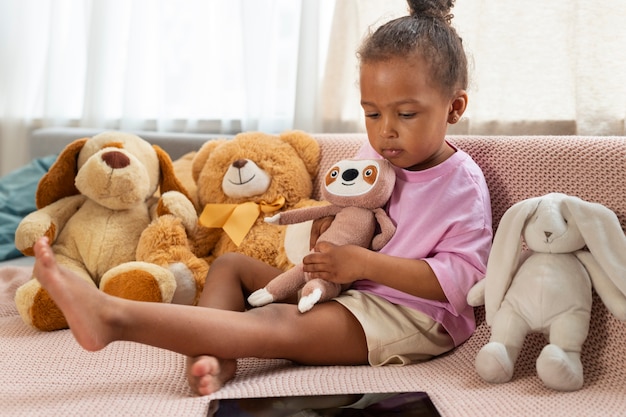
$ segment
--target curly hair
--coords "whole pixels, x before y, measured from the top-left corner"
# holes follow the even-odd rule
[[[361,65],[368,62],[383,61],[398,57],[405,58],[416,56],[423,58],[429,64],[431,80],[439,85],[443,93],[450,94],[459,89],[466,89],[468,82],[468,69],[467,58],[460,38],[455,29],[451,24],[453,16],[450,12],[454,4],[454,0],[408,0],[409,15],[398,18],[384,24],[366,38],[358,50],[357,56]]]

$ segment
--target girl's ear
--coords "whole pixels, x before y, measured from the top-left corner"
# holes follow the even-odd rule
[[[457,123],[460,119],[464,113],[467,107],[468,101],[468,96],[466,90],[457,90],[454,94],[451,100],[450,105],[448,117],[448,123],[453,124]]]

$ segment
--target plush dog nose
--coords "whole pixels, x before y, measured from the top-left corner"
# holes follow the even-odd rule
[[[126,167],[130,164],[130,159],[124,153],[117,151],[110,151],[101,155],[102,159],[107,165],[113,169],[118,169]]]

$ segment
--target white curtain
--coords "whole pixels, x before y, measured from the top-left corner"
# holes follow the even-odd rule
[[[536,134],[626,135],[624,119],[626,114],[626,4],[623,0],[456,0],[453,22],[462,38],[470,59],[469,107],[460,123],[450,128],[450,133],[527,135]],[[349,83],[356,75],[353,52],[370,25],[376,26],[391,17],[378,0],[342,0],[337,2],[335,19],[331,38],[342,40],[329,46],[328,72],[325,79],[323,102],[325,107],[324,122],[326,127],[359,129],[362,124],[358,120],[358,91]],[[403,1],[385,2],[402,15],[406,7]],[[340,65],[349,57],[348,67]]]
[[[0,175],[28,162],[28,133],[35,128],[49,126],[79,126],[112,129],[226,133],[248,130],[275,132],[295,128],[311,131],[362,131],[363,121],[359,101],[355,50],[369,29],[407,12],[405,0],[0,0]],[[462,121],[451,129],[451,133],[496,134],[566,134],[625,135],[626,95],[626,11],[623,0],[457,0],[454,23],[463,38],[472,63],[469,108]]]
[[[319,106],[319,91],[333,11],[333,0],[1,0],[0,6],[0,175],[28,162],[28,135],[33,128],[52,126],[76,126],[108,129],[227,133],[249,130],[278,132],[298,126],[303,129],[316,130],[319,126],[311,116]]]

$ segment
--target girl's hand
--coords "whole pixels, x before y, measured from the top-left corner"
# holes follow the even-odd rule
[[[367,279],[400,291],[419,297],[437,301],[446,301],[447,298],[435,274],[426,261],[421,259],[409,259],[391,256],[372,251],[368,249],[353,245],[338,246],[327,242],[319,242],[315,247],[315,251],[305,256],[303,260],[303,267],[308,279],[322,279],[346,286],[357,280]]]
[[[352,245],[339,246],[326,242],[319,242],[315,247],[315,252],[306,255],[303,260],[303,268],[309,279],[321,279],[340,284],[349,284],[359,279],[365,278],[367,269],[367,262],[371,252],[367,249]]]
[[[334,220],[334,216],[327,216],[313,221],[310,237],[310,247],[309,245],[310,250],[313,250],[321,234],[325,232],[330,226]]]

